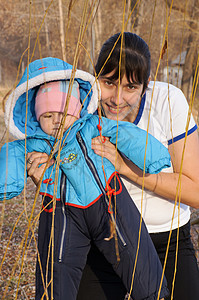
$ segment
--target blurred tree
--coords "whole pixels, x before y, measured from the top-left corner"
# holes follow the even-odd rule
[[[189,27],[189,35],[187,45],[187,54],[185,59],[185,63],[183,69],[182,85],[182,89],[184,93],[188,100],[190,96],[192,86],[193,78],[195,74],[196,68],[197,58],[199,54],[199,47],[198,49],[199,43],[199,0],[194,0],[192,4],[192,6],[189,13],[189,19],[188,23]]]
[[[185,22],[186,33],[185,38],[183,43],[183,47],[187,52],[183,68],[183,72],[182,83],[181,88],[185,95],[189,101],[191,89],[192,87],[193,77],[195,73],[198,54],[199,48],[198,50],[199,40],[199,0],[187,0],[184,2],[177,0],[173,7],[173,11],[181,13],[181,22],[183,22],[183,16],[185,13],[185,18],[184,22]],[[166,0],[169,6],[172,1],[170,0]]]

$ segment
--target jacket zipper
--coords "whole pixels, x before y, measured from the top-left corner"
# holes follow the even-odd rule
[[[93,175],[103,194],[105,199],[105,201],[107,205],[107,207],[109,206],[109,202],[107,198],[106,192],[101,181],[94,165],[92,161],[88,155],[87,150],[87,149],[83,140],[80,133],[78,131],[76,135],[77,139],[77,140],[84,155],[85,160]],[[118,227],[118,226],[116,222],[116,231],[120,239],[123,244],[123,246],[126,246],[126,243]],[[115,220],[114,221],[115,223]]]
[[[59,252],[58,261],[61,262],[62,262],[63,255],[63,251],[64,241],[66,230],[66,222],[67,224],[66,216],[64,200],[65,198],[66,180],[66,175],[62,172],[61,178],[60,195],[61,205],[61,209],[63,217],[63,227],[61,237],[60,247]],[[50,146],[51,150],[53,150],[53,148],[49,140],[45,139],[44,139],[49,146]]]
[[[63,216],[63,226],[60,245],[59,255],[58,260],[59,258],[59,262],[62,262],[63,252],[64,241],[66,230],[66,219],[65,204],[64,204],[66,184],[66,175],[62,172],[61,180],[60,195],[61,205],[61,209]]]

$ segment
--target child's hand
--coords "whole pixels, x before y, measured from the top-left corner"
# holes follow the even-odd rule
[[[108,137],[107,136],[105,142],[102,143],[101,138],[100,136],[97,137],[93,138],[92,141],[91,147],[96,154],[106,158],[115,166],[117,171],[122,174],[122,168],[124,165],[125,164],[122,157],[116,149],[115,145],[110,142]]]
[[[38,185],[39,182],[44,170],[46,168],[46,164],[48,168],[49,167],[54,164],[54,159],[49,160],[49,156],[45,153],[37,152],[31,152],[27,154],[27,170],[28,174],[36,185]]]

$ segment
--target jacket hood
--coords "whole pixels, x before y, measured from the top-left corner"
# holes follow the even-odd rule
[[[29,64],[28,69],[27,67],[19,83],[15,89],[10,95],[5,106],[5,122],[9,131],[15,138],[24,139],[26,134],[27,137],[42,135],[43,133],[36,118],[35,111],[35,96],[39,86],[44,83],[49,81],[69,79],[72,77],[72,65],[69,64],[58,58],[47,57],[42,59],[37,60]],[[88,114],[91,114],[95,112],[98,106],[98,101],[100,98],[100,89],[97,85],[95,77],[87,72],[80,70],[75,70],[75,79],[79,84],[80,96],[81,102],[84,102],[81,112],[81,118]]]

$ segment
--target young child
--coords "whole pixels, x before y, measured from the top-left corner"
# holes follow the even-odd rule
[[[15,90],[10,96],[7,102],[5,116],[6,123],[11,133],[21,139],[4,145],[1,150],[0,157],[1,172],[0,177],[0,199],[10,199],[22,192],[24,185],[25,154],[32,151],[54,153],[55,164],[47,169],[41,181],[40,192],[43,197],[43,208],[40,218],[38,238],[38,244],[41,266],[37,263],[36,280],[36,299],[47,299],[53,297],[57,300],[75,300],[89,249],[91,239],[112,265],[115,272],[119,275],[128,291],[130,291],[135,261],[139,233],[140,215],[137,209],[121,181],[114,167],[107,159],[103,160],[103,169],[101,157],[95,154],[91,147],[91,139],[99,135],[110,137],[110,141],[117,144],[118,150],[125,155],[142,169],[145,167],[146,172],[155,173],[170,165],[170,157],[166,148],[149,134],[145,160],[146,132],[127,122],[119,122],[93,115],[97,107],[97,90],[94,76],[80,70],[76,71],[75,78],[64,124],[61,124],[67,97],[70,76],[73,67],[59,59],[47,58],[29,64],[28,103],[26,108],[26,102],[27,69]],[[165,277],[161,289],[160,285],[162,273],[162,268],[151,240],[145,226],[142,221],[141,239],[138,258],[135,271],[131,296],[136,300],[143,299],[156,299],[160,288],[160,299],[168,294]],[[52,254],[52,229],[53,207],[52,200],[54,194],[56,198],[56,206],[54,220],[54,249]],[[111,223],[116,231],[120,261],[117,260],[114,238],[109,238],[111,234]],[[64,132],[58,148],[54,149],[59,133],[60,126],[64,126]],[[55,188],[56,170],[58,168],[58,184]],[[119,125],[119,135],[116,129]],[[53,265],[51,258],[53,254]],[[53,269],[53,279],[51,274]]]

